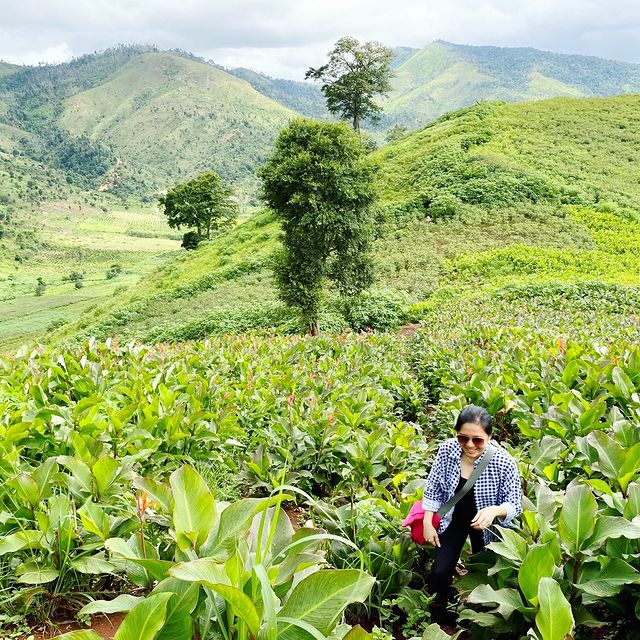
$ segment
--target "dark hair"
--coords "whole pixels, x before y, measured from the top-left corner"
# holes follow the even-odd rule
[[[465,423],[472,423],[477,424],[482,427],[486,434],[490,436],[492,432],[493,419],[486,409],[475,405],[468,405],[462,409],[456,421],[455,430],[457,433]]]

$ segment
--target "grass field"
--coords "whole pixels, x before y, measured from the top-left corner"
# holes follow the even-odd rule
[[[180,233],[168,228],[165,219],[156,208],[133,205],[125,207],[98,196],[92,201],[74,200],[47,202],[20,213],[19,232],[4,239],[0,256],[0,350],[12,349],[31,337],[38,339],[48,330],[76,320],[98,305],[103,304],[115,295],[135,286],[142,277],[151,273],[179,249]],[[36,295],[38,277],[47,284],[40,295]],[[80,275],[79,286],[70,278],[74,273]],[[113,277],[106,278],[111,269]]]

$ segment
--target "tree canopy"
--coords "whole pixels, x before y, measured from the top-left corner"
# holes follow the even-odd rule
[[[202,174],[194,179],[181,183],[169,190],[160,200],[170,227],[179,229],[183,227],[195,229],[198,241],[202,239],[210,239],[212,235],[230,227],[238,216],[238,206],[234,199],[233,190],[225,185],[216,172],[211,171]],[[193,248],[193,232],[189,232],[189,237],[188,248]]]
[[[324,285],[327,279],[333,282],[342,296],[356,295],[370,285],[373,279],[371,259],[369,253],[373,227],[372,205],[375,199],[372,183],[374,167],[367,158],[358,136],[344,124],[319,122],[306,119],[295,119],[280,134],[276,142],[275,151],[260,171],[263,197],[279,218],[283,231],[283,248],[276,261],[275,274],[280,296],[285,303],[298,308],[311,333],[317,333],[320,308]]]
[[[369,119],[374,123],[378,121],[381,107],[374,102],[374,96],[387,94],[391,89],[392,72],[390,66],[394,53],[382,44],[374,41],[361,43],[355,38],[348,36],[338,40],[329,54],[329,63],[317,68],[309,68],[304,77],[322,81],[321,89],[326,98],[328,110],[346,120],[350,120],[354,129],[359,132],[361,120]]]

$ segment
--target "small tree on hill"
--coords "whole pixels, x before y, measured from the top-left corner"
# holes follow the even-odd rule
[[[168,191],[166,195],[160,198],[160,204],[164,209],[164,213],[167,217],[169,226],[175,228],[185,227],[195,229],[199,239],[210,239],[212,235],[232,226],[237,217],[238,211],[238,206],[234,199],[233,189],[225,186],[218,174],[212,171],[203,174],[191,180],[179,184]],[[191,236],[187,245],[193,245]]]
[[[275,275],[281,299],[287,304],[298,308],[304,322],[312,334],[318,334],[318,321],[324,283],[328,279],[334,282],[342,296],[356,295],[370,285],[373,279],[371,259],[369,253],[373,224],[371,206],[375,198],[372,182],[373,169],[357,136],[345,124],[321,123],[305,119],[295,119],[279,135],[274,153],[260,170],[263,198],[276,213],[283,228],[283,248],[276,260]]]
[[[326,97],[328,110],[333,114],[337,114],[343,119],[350,120],[354,129],[359,132],[361,120],[367,118],[374,123],[378,122],[381,109],[374,101],[375,96],[384,95],[391,90],[391,80],[393,76],[390,66],[394,52],[380,43],[372,41],[361,44],[357,39],[347,36],[337,41],[333,50],[329,52],[329,62],[318,68],[309,68],[305,75],[306,79],[311,78],[322,82],[321,90]]]

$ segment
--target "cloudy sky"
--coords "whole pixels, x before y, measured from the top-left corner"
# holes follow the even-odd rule
[[[154,44],[161,48],[181,48],[228,67],[246,66],[274,76],[302,80],[306,68],[323,64],[326,53],[340,36],[349,35],[366,40],[378,40],[389,46],[411,46],[420,48],[437,39],[464,44],[534,47],[564,53],[577,53],[640,63],[640,0],[232,0],[0,0],[0,60],[23,64],[59,62],[121,43]]]

